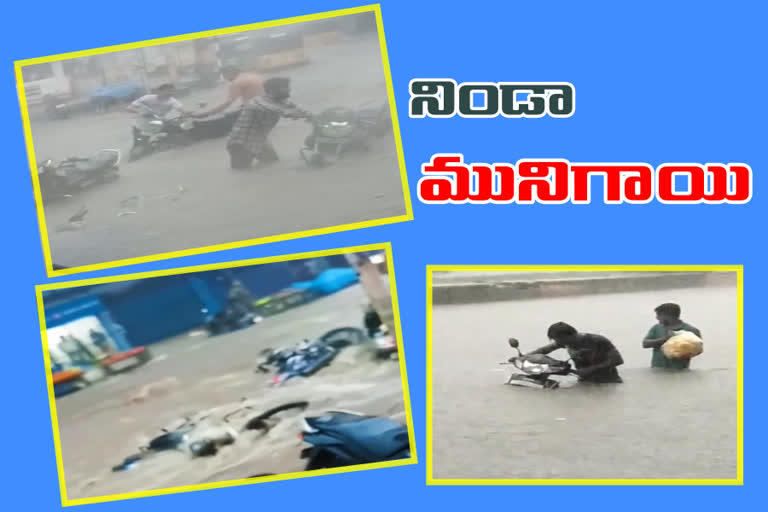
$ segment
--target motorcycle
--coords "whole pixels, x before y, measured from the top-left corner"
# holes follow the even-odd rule
[[[411,456],[407,426],[388,418],[341,411],[329,411],[322,416],[304,418],[300,438],[309,445],[301,451],[301,459],[307,459],[305,471],[403,459]]]
[[[323,357],[319,358],[307,368],[316,371],[320,368],[319,364],[327,365],[336,356],[338,352],[348,347],[365,343],[366,337],[364,331],[355,327],[342,327],[328,331],[312,342],[306,340],[297,347],[286,348],[277,350],[269,349],[262,351],[262,360],[257,366],[257,372],[266,373],[274,369],[278,375],[289,367],[289,360],[298,357],[292,361],[299,361],[306,356],[312,357],[322,353]],[[333,351],[323,350],[324,347]]]
[[[38,180],[43,201],[47,201],[62,197],[68,197],[94,185],[113,182],[119,178],[119,166],[121,158],[120,150],[107,149],[102,150],[91,156],[83,158],[77,157],[71,157],[59,162],[49,159],[44,160],[38,167]]]
[[[205,327],[210,336],[214,336],[231,332],[253,326],[263,319],[251,311],[243,311],[242,308],[238,308],[228,305],[220,312],[209,317],[205,325]],[[208,310],[203,310],[203,314],[208,315]]]
[[[272,381],[272,385],[279,385],[291,379],[298,377],[307,377],[312,375],[321,369],[329,365],[338,354],[338,350],[321,342],[315,342],[304,348],[299,350],[285,358],[277,369],[277,371]]]
[[[357,150],[365,150],[369,148],[368,143],[372,137],[385,135],[391,128],[391,120],[388,103],[381,104],[369,103],[356,110],[343,107],[336,107],[328,109],[308,119],[312,126],[312,132],[305,139],[304,146],[300,151],[301,157],[307,165],[314,167],[322,167],[337,160],[344,154]]]
[[[193,119],[185,115],[161,116],[148,110],[141,117],[139,122],[133,126],[133,146],[129,154],[129,161],[135,161],[152,153],[185,146],[198,141],[228,136],[240,114],[239,110],[231,111],[222,115],[202,120]],[[205,107],[205,103],[200,103],[200,108]]]
[[[166,150],[188,144],[187,132],[195,125],[191,120],[181,115],[164,117],[148,110],[140,116],[140,121],[132,127],[133,137],[133,145],[129,153],[129,161],[135,161],[154,152]]]
[[[511,385],[547,389],[555,389],[560,386],[560,382],[551,376],[566,376],[573,373],[570,361],[562,361],[543,354],[535,354],[525,355],[520,352],[518,340],[511,338],[508,342],[511,347],[517,351],[518,355],[511,358],[508,362],[499,364],[506,365],[511,365],[519,371],[511,374],[506,384]]]

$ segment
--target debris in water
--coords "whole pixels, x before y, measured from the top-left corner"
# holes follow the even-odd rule
[[[86,206],[82,206],[79,211],[69,218],[69,223],[74,223],[83,222],[85,217],[88,212],[88,210]]]
[[[136,468],[143,457],[141,455],[137,454],[128,457],[120,464],[117,465],[112,468],[112,472],[130,471]]]
[[[142,197],[138,195],[134,195],[134,196],[129,197],[120,201],[120,205],[126,207],[133,206],[137,205],[141,198]]]
[[[73,231],[81,229],[85,226],[85,217],[89,210],[83,205],[76,213],[69,218],[66,224],[60,225],[55,229],[60,232],[67,231]]]

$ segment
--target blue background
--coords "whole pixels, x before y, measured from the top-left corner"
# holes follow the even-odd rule
[[[390,510],[394,507],[449,507],[457,510],[540,507],[542,502],[567,504],[571,510],[585,510],[593,504],[668,509],[684,506],[703,511],[743,506],[749,497],[764,501],[748,488],[761,479],[765,442],[751,443],[764,413],[749,406],[757,379],[745,349],[745,488],[559,488],[425,487],[425,264],[745,264],[745,341],[762,341],[752,317],[765,307],[764,241],[760,230],[766,214],[760,174],[766,163],[766,14],[763,2],[644,2],[482,2],[382,1],[382,11],[412,196],[422,163],[438,152],[464,152],[467,161],[513,161],[524,157],[565,158],[572,161],[679,162],[743,162],[753,166],[755,193],[747,205],[694,206],[642,205],[424,206],[414,200],[415,221],[393,225],[90,273],[94,276],[259,257],[387,241],[392,242],[420,465],[92,505],[103,510],[185,510],[285,508]],[[180,1],[58,2],[47,0],[33,4],[13,3],[5,7],[2,53],[7,72],[0,98],[5,125],[2,215],[6,244],[2,262],[9,270],[4,279],[4,373],[13,386],[3,391],[3,483],[6,507],[55,510],[60,503],[33,285],[46,282],[12,66],[14,60],[363,5],[349,1],[260,2],[240,0],[194,4]],[[576,114],[570,119],[409,119],[407,83],[414,77],[452,78],[458,81],[569,81],[576,86]]]

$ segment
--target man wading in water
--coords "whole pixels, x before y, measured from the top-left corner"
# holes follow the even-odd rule
[[[277,154],[268,140],[268,135],[282,117],[297,119],[307,118],[308,114],[287,100],[290,96],[290,78],[276,77],[268,79],[264,83],[265,96],[254,98],[244,105],[243,109],[231,132],[227,145],[227,149],[230,155],[230,168],[239,170],[251,168],[254,158],[260,167],[273,163],[278,160]]]
[[[580,333],[572,326],[563,322],[559,322],[550,326],[547,333],[548,338],[554,342],[527,354],[548,354],[558,349],[565,348],[573,361],[575,368],[574,372],[578,375],[580,382],[604,383],[619,383],[623,382],[616,368],[624,363],[623,358],[610,340],[601,335],[584,333]]]
[[[675,370],[679,370],[688,369],[690,365],[690,359],[670,359],[665,356],[661,348],[670,338],[674,336],[676,331],[685,331],[690,332],[702,339],[701,332],[695,327],[681,320],[681,308],[678,304],[670,303],[666,303],[655,308],[655,311],[658,323],[651,328],[642,343],[643,348],[653,348],[651,364],[652,368],[661,368]]]

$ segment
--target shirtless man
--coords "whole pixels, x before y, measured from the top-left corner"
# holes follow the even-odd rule
[[[264,95],[263,80],[258,74],[243,72],[236,66],[227,66],[222,69],[222,74],[230,83],[227,98],[220,104],[210,109],[195,113],[193,117],[207,117],[222,112],[228,108],[240,98],[242,105],[255,97]]]

